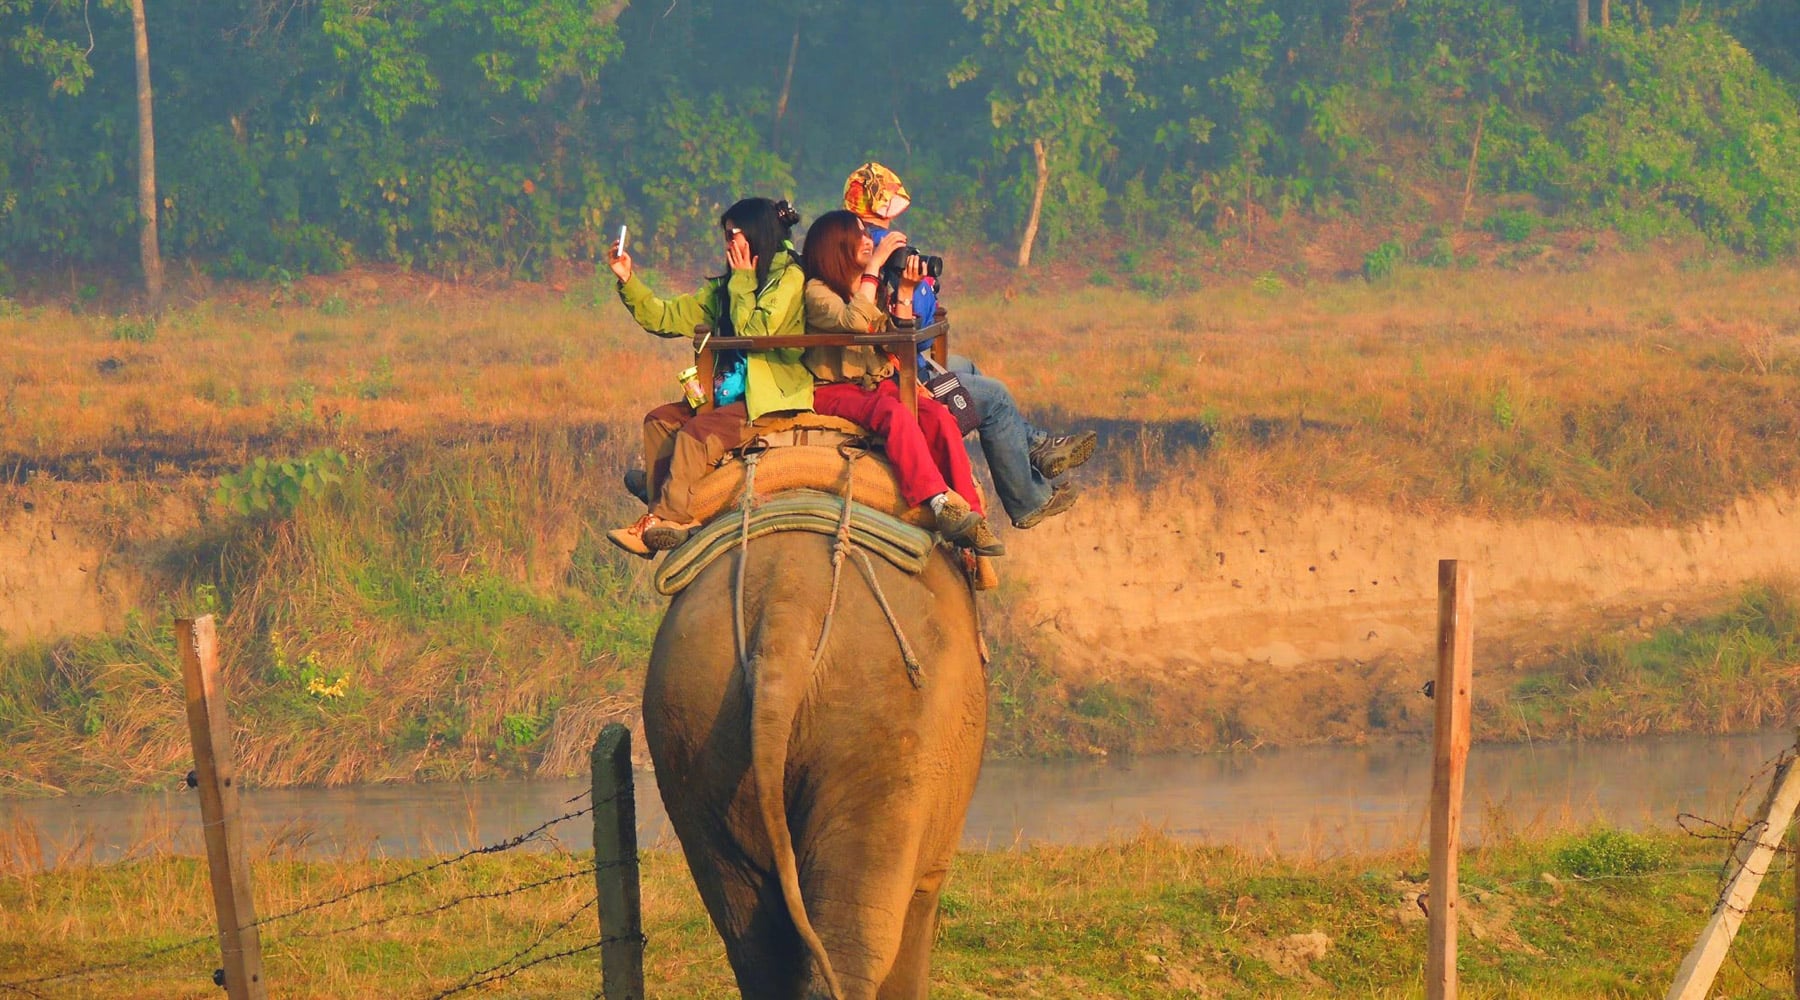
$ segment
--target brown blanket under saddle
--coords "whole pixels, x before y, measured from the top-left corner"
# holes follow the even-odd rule
[[[764,418],[752,424],[750,440],[694,487],[689,509],[698,521],[705,522],[727,509],[736,507],[742,494],[746,468],[741,456],[747,449],[760,452],[754,487],[757,494],[763,496],[794,489],[812,489],[843,496],[847,467],[853,477],[851,500],[918,526],[930,528],[934,522],[928,510],[906,504],[893,469],[878,450],[879,440],[867,429],[841,418],[811,413],[788,417]]]

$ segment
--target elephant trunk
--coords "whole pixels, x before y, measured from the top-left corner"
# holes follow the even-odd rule
[[[813,958],[833,1000],[844,996],[823,944],[809,920],[800,888],[798,865],[786,812],[785,787],[787,753],[798,712],[813,686],[814,651],[810,646],[817,632],[816,611],[801,605],[766,605],[748,655],[751,727],[750,732],[751,767],[758,805],[784,899],[791,921]]]

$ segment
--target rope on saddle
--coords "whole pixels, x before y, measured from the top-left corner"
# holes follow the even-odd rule
[[[734,607],[734,638],[739,665],[747,684],[752,680],[747,655],[747,644],[744,617],[744,585],[748,556],[747,551],[750,534],[750,522],[754,501],[754,482],[757,463],[764,449],[747,446],[743,449],[742,458],[746,465],[744,485],[740,505],[741,515],[740,542],[735,572],[733,601]]]
[[[831,587],[811,665],[815,670],[822,659],[835,616],[841,580],[841,570],[845,556],[852,546],[851,537],[851,514],[854,491],[854,463],[867,450],[857,442],[847,441],[837,449],[845,459],[844,487],[841,499],[842,509],[833,545]]]
[[[857,547],[854,551],[859,560],[858,565],[862,571],[898,642],[909,678],[915,688],[923,688],[922,667],[884,593],[878,582],[873,564],[866,552]]]
[[[822,658],[835,616],[841,578],[841,568],[847,553],[855,553],[860,569],[897,640],[909,678],[915,689],[923,686],[922,666],[880,585],[870,556],[851,538],[851,516],[854,481],[853,466],[861,451],[861,446],[848,443],[839,449],[846,459],[845,484],[840,515],[834,540],[832,584],[818,642],[812,660],[812,667],[816,669]],[[753,681],[748,660],[744,607],[745,580],[754,496],[754,483],[757,463],[766,447],[756,447],[755,441],[740,452],[746,467],[740,506],[739,540],[733,587],[733,617],[734,639],[739,666],[747,682]]]

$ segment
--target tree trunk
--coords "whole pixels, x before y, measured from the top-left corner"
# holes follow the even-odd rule
[[[1610,28],[1610,12],[1611,0],[1601,0],[1600,15],[1600,25],[1603,30]],[[1800,976],[1800,971],[1796,973]]]
[[[793,34],[783,82],[776,105],[771,140],[771,148],[778,151],[780,142],[780,131],[791,93],[791,84],[797,58],[798,47],[800,40],[800,26],[797,22]]]
[[[140,258],[150,314],[160,315],[163,297],[163,270],[159,249],[151,82],[144,0],[131,0],[134,29],[139,138],[139,172]]]
[[[1043,139],[1033,140],[1032,147],[1036,169],[1036,180],[1031,207],[1017,257],[1017,267],[1023,269],[1029,266],[1032,250],[1039,227],[1042,204],[1049,178],[1048,148]]]
[[[1478,158],[1484,132],[1485,120],[1488,109],[1484,106],[1479,116],[1473,138],[1471,151],[1468,163],[1465,186],[1459,221],[1466,221],[1475,192],[1478,170]]]
[[[1586,51],[1588,44],[1589,26],[1590,0],[1576,0],[1576,28],[1574,50],[1578,54]]]

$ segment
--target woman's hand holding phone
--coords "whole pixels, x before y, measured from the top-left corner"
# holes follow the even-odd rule
[[[747,239],[740,233],[734,233],[728,243],[726,251],[728,265],[732,270],[754,269],[756,265],[756,259],[750,252]]]
[[[627,229],[622,226],[618,240],[608,246],[608,265],[621,284],[628,282],[634,272],[633,261],[625,249]]]

